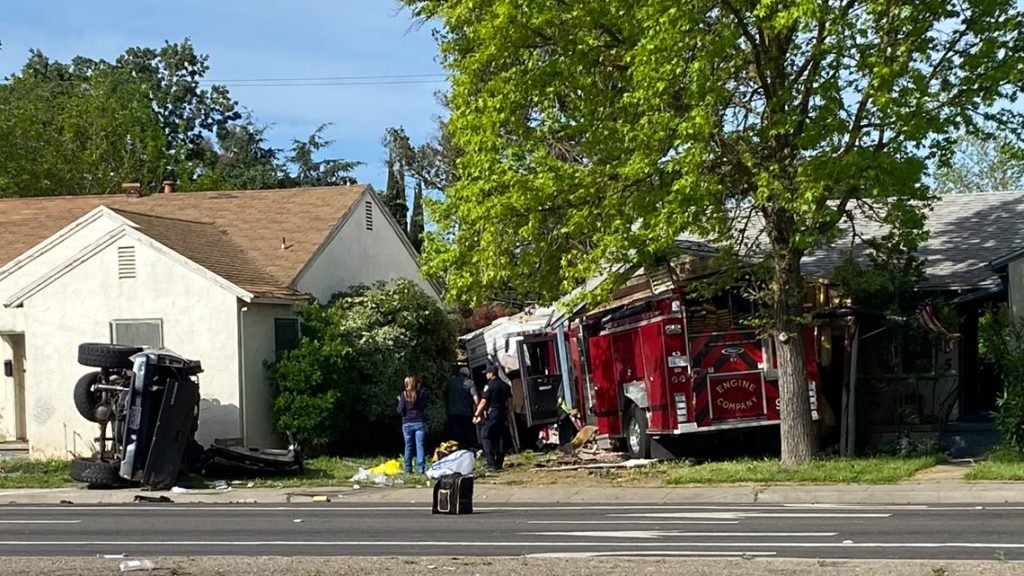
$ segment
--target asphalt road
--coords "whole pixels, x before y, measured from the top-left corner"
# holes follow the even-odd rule
[[[245,556],[562,556],[674,556],[966,560],[1024,560],[1024,506],[926,506],[750,505],[494,505],[478,502],[476,513],[466,516],[433,516],[425,504],[383,505],[324,503],[304,505],[214,505],[148,504],[113,506],[0,506],[0,556],[90,556],[125,553],[134,556],[234,555]]]

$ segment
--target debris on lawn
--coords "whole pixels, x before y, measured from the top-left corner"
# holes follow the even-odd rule
[[[153,562],[147,559],[140,559],[138,560],[127,560],[119,564],[119,570],[123,572],[145,570],[147,571],[155,569]]]
[[[390,486],[397,482],[393,477],[401,473],[401,462],[396,459],[392,459],[377,466],[369,469],[359,467],[358,472],[349,479],[350,482],[371,482],[376,485]],[[354,490],[359,487],[353,486]]]
[[[619,462],[592,463],[588,464],[568,465],[544,468],[532,468],[531,471],[565,471],[587,469],[594,469],[631,468],[646,466],[658,462],[656,459],[633,459]]]
[[[217,480],[219,481],[206,482],[205,485],[209,488],[220,490],[229,490],[231,489],[227,481],[223,480]]]

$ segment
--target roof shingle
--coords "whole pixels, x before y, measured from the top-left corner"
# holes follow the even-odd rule
[[[368,186],[367,185],[274,190],[157,194],[136,198],[118,195],[0,199],[0,267],[6,264],[95,208],[104,205],[139,225],[140,231],[226,279],[250,291],[284,295],[299,274]]]

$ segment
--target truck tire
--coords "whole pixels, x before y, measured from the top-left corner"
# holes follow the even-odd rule
[[[120,464],[116,462],[104,462],[95,457],[87,459],[77,457],[70,462],[70,477],[77,481],[86,483],[91,487],[99,487],[106,488],[124,486],[129,483],[118,475]]]
[[[78,362],[83,365],[96,368],[119,369],[130,369],[133,365],[131,357],[143,350],[139,347],[113,344],[93,343],[84,343],[79,345]]]
[[[630,457],[634,459],[644,459],[649,457],[650,453],[650,438],[647,433],[647,418],[645,410],[633,404],[626,423],[626,449]]]
[[[75,385],[73,396],[75,405],[81,416],[92,422],[98,422],[96,415],[96,409],[100,402],[101,394],[92,391],[92,385],[101,380],[101,372],[91,372],[81,377]]]

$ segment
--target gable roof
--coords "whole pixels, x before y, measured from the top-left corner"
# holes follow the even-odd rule
[[[924,260],[925,281],[918,286],[922,289],[963,289],[984,287],[998,284],[998,278],[991,268],[990,263],[1015,248],[1024,246],[1024,192],[1015,191],[948,195],[938,198],[926,215],[925,227],[930,237],[918,248],[917,255]],[[850,248],[849,234],[832,248],[811,253],[802,261],[805,274],[828,277]],[[858,222],[858,234],[875,239],[885,234],[885,228],[873,222]],[[856,256],[862,255],[865,247],[860,242],[852,248]]]
[[[235,241],[219,228],[209,223],[146,215],[116,209],[112,210],[135,225],[138,231],[233,284],[258,297],[296,298],[303,296],[296,291],[282,286],[255,262]]]
[[[360,185],[330,187],[247,191],[197,192],[151,195],[138,198],[116,195],[0,199],[0,268],[95,208],[104,205],[136,223],[144,233],[218,274],[266,292],[263,288],[287,289],[306,264],[340,224],[353,205],[371,187]],[[227,262],[232,258],[237,258],[237,264]]]
[[[991,265],[1002,263],[1008,253],[1024,253],[1024,192],[1011,191],[949,195],[939,197],[925,214],[924,228],[930,235],[915,252],[924,262],[925,280],[917,287],[926,290],[972,289],[995,285],[1000,282]],[[863,259],[866,247],[862,241],[852,242],[848,222],[844,221],[839,239],[830,247],[809,252],[801,262],[803,275],[814,278],[830,279],[836,266],[851,252],[859,259]],[[759,222],[757,217],[747,229],[742,246],[750,249],[754,256],[768,250]],[[713,244],[693,235],[681,235],[676,244],[685,252],[712,255],[717,252]],[[856,223],[858,236],[864,238],[881,238],[888,228],[868,218],[859,218]]]

